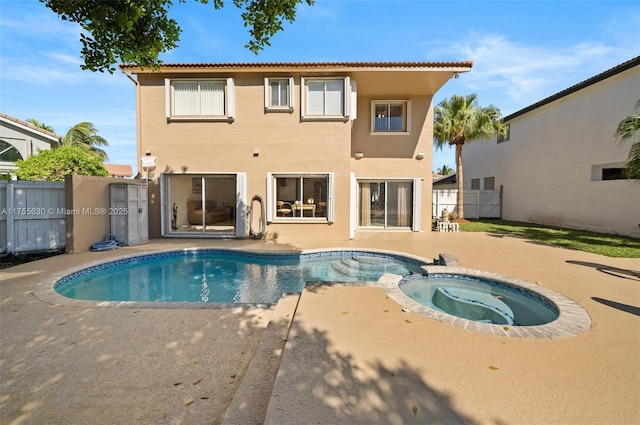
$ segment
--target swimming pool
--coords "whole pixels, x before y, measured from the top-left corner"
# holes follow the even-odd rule
[[[337,250],[300,253],[271,253],[216,249],[192,249],[138,256],[109,262],[84,269],[64,277],[54,284],[54,290],[59,294],[69,298],[85,300],[106,301],[229,303],[275,303],[284,293],[301,291],[307,282],[375,282],[385,273],[404,276],[421,272],[425,262],[417,259],[393,254],[369,251],[349,250]]]

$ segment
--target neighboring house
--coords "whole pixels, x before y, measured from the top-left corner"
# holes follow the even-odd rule
[[[111,177],[120,178],[125,178],[133,176],[132,168],[130,165],[120,164],[106,164],[105,162],[104,166]]]
[[[438,175],[433,175],[433,190],[453,189],[457,189],[457,174],[453,173],[446,176]]]
[[[260,203],[253,198],[259,194],[265,207],[266,237],[271,239],[302,234],[311,239],[347,239],[362,231],[429,231],[431,223],[431,183],[433,128],[433,96],[452,76],[471,70],[472,62],[360,62],[348,63],[163,64],[157,71],[125,64],[121,68],[137,85],[138,159],[155,158],[155,166],[146,168],[139,161],[140,175],[151,176],[149,202],[150,235],[244,237],[249,234],[249,226],[259,233]]]
[[[9,174],[17,169],[14,163],[18,160],[26,160],[29,156],[37,154],[39,150],[47,150],[54,146],[59,146],[61,137],[51,132],[39,128],[31,124],[0,112],[0,174]]]
[[[640,218],[640,187],[634,181],[623,178],[621,173],[628,156],[631,144],[619,145],[614,138],[619,121],[632,114],[640,95],[640,56],[624,63],[505,117],[504,122],[509,125],[509,134],[491,143],[476,142],[465,145],[463,154],[464,188],[490,190],[503,186],[502,215],[504,219],[640,237],[638,226]]]

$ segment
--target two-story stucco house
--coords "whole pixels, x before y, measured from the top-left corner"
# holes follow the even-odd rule
[[[502,215],[504,219],[639,237],[640,188],[634,181],[624,178],[622,171],[632,144],[619,145],[614,138],[620,120],[634,113],[634,108],[640,97],[640,56],[628,61],[509,115],[503,118],[510,130],[508,136],[489,143],[478,142],[465,145],[463,156],[464,187],[470,189],[493,190],[503,186]]]
[[[49,131],[37,127],[31,124],[0,112],[0,174],[10,174],[16,170],[15,161],[26,159],[30,156],[37,154],[39,150],[47,150],[52,148],[52,146],[59,146],[61,137]]]
[[[429,231],[431,226],[433,96],[452,76],[471,70],[472,62],[433,62],[373,63],[342,63],[163,64],[158,71],[122,64],[121,69],[136,83],[138,156],[141,175],[150,176],[149,219],[151,236],[245,237],[259,232],[259,221],[266,223],[266,238],[306,235],[311,239],[343,240],[354,237],[357,232],[410,231]],[[142,167],[144,156],[155,157],[155,168]],[[263,214],[256,194],[262,199]]]

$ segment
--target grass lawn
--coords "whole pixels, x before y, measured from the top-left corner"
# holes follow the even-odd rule
[[[524,238],[566,248],[584,251],[611,257],[634,258],[640,258],[640,239],[621,236],[596,233],[585,231],[550,227],[533,224],[490,219],[488,220],[474,220],[460,223],[461,231],[474,232],[483,232],[507,235]]]

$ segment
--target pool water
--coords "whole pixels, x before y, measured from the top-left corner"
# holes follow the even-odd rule
[[[517,326],[534,326],[549,323],[558,318],[559,312],[555,304],[548,299],[528,289],[497,281],[462,275],[450,274],[431,274],[427,276],[408,276],[399,283],[401,291],[415,301],[430,308],[449,314],[470,320],[493,324]]]
[[[223,250],[187,250],[141,256],[107,263],[74,273],[58,281],[54,286],[55,291],[64,296],[76,299],[110,301],[189,302],[224,303],[274,303],[286,292],[301,292],[306,282],[334,281],[343,282],[377,281],[385,272],[404,276],[421,272],[420,266],[426,264],[410,258],[362,251],[333,251],[305,254],[268,254]]]

